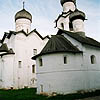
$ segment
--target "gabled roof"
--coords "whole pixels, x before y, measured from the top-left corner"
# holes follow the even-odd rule
[[[6,31],[1,41],[3,44],[3,42],[5,39],[6,38],[10,39],[10,38],[12,34],[16,35],[20,33],[22,33],[26,36],[28,36],[34,32],[35,33],[43,40],[46,38],[50,39],[50,37],[48,35],[44,37],[43,37],[38,33],[36,29],[35,29],[28,34],[23,30],[17,32],[13,31],[10,31],[8,34]]]
[[[100,49],[100,42],[97,41],[92,38],[84,36],[78,35],[82,33],[80,32],[76,32],[78,33],[72,32],[71,32],[59,29],[58,33],[56,34],[60,35],[64,33],[78,41],[82,43],[83,44],[92,45],[90,46],[99,47]]]
[[[6,44],[2,44],[0,48],[0,52],[8,52],[8,48]]]
[[[37,55],[32,58],[33,59],[37,59],[35,58],[41,55],[55,53],[63,52],[67,52],[80,53],[81,51],[80,52],[78,48],[77,48],[69,41],[63,36],[61,35],[55,35],[51,37],[51,38],[43,49],[40,53],[40,54]]]
[[[0,56],[7,55],[7,54],[16,54],[14,53],[13,49],[8,49],[7,44],[6,43],[1,45],[1,47],[0,47],[0,52],[3,52],[2,54],[0,54]],[[4,52],[6,52],[4,53]]]

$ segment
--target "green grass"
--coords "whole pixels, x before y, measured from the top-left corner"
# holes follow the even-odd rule
[[[0,100],[72,100],[84,98],[89,97],[96,96],[100,95],[100,90],[96,90],[95,92],[87,93],[82,94],[82,93],[73,94],[61,95],[59,94],[56,96],[49,97],[41,95],[37,95],[36,93],[36,89],[30,88],[32,89],[26,89],[12,90],[0,90]]]
[[[0,90],[0,100],[44,100],[45,96],[36,95],[36,89],[31,89],[33,88],[29,89],[25,89],[13,90]],[[40,99],[41,98],[43,99]]]

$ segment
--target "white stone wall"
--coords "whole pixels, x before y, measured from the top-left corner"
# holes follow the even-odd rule
[[[57,22],[57,28],[62,29],[64,28],[61,26],[61,24],[62,22],[64,26],[64,18],[62,17],[61,16]]]
[[[0,74],[1,78],[1,82],[0,80],[1,85],[0,83],[0,88],[4,88],[9,89],[12,87],[13,87],[13,65],[14,67],[13,62],[13,56],[11,55],[7,55],[3,56],[1,59],[0,57],[0,62],[1,65],[0,68],[1,66],[0,71],[1,76]]]
[[[12,48],[14,50],[15,54],[16,55],[4,55],[3,58],[0,58],[0,66],[3,66],[1,67],[0,68],[0,79],[3,79],[3,81],[0,81],[0,88],[4,88],[8,89],[12,87],[15,89],[19,88],[30,87],[36,87],[36,73],[32,73],[32,65],[36,65],[36,62],[31,59],[33,55],[33,49],[37,49],[37,52],[38,54],[47,42],[48,40],[47,38],[43,40],[35,33],[34,32],[32,33],[28,36],[27,36],[22,33],[16,34],[18,35],[12,35],[9,40],[8,38],[7,40],[7,37],[4,42],[5,43],[7,44],[8,48]],[[19,68],[19,66],[18,62],[21,61],[21,68]],[[7,68],[5,69],[1,70],[3,69],[1,68]],[[2,61],[4,61],[4,65],[3,63]],[[13,79],[9,79],[11,78],[13,77]],[[3,53],[2,51],[1,55]],[[8,68],[8,73],[7,71]],[[13,68],[13,72],[12,70]],[[36,69],[36,66],[35,67]]]
[[[67,18],[62,17],[61,16],[57,22],[57,28],[69,31],[69,16],[65,17]],[[63,28],[61,24],[63,24],[64,27]]]
[[[67,2],[63,4],[63,10],[64,12],[68,12],[69,10],[74,11],[75,9],[75,4],[72,2]]]
[[[78,90],[84,89],[86,84],[86,74],[83,73],[87,73],[83,66],[82,66],[83,64],[82,59],[82,55],[80,54],[64,53],[62,54],[54,54],[46,55],[42,56],[43,64],[43,66],[39,66],[39,59],[37,59],[37,81],[38,93],[42,92],[41,91],[41,85],[43,85],[43,92],[51,93],[53,92],[62,93],[67,94],[65,93],[76,92]],[[63,57],[66,56],[67,56],[68,62],[68,64],[64,64],[63,61]]]
[[[0,89],[2,85],[2,72],[3,68],[2,59],[0,56]]]
[[[36,74],[34,73],[32,73],[32,65],[35,65],[36,64],[35,61],[34,61],[31,59],[33,55],[33,49],[37,49],[37,53],[39,53],[44,46],[45,44],[41,38],[35,33],[30,34],[27,38],[24,34],[20,33],[17,35],[16,34],[15,47],[15,53],[16,51],[15,58],[15,71],[14,69],[15,76],[14,74],[15,78],[15,87],[18,88],[16,87],[23,88],[25,86],[32,87],[36,87]],[[22,61],[22,68],[18,68],[18,61]],[[46,40],[45,42],[47,42]]]
[[[76,32],[84,32],[84,21],[81,19],[77,19],[72,22],[73,26],[73,31]]]
[[[29,33],[31,30],[31,21],[29,19],[21,18],[19,19],[17,19],[16,22],[15,29],[16,27],[16,32],[23,30],[27,33]]]
[[[87,76],[89,81],[88,84],[89,85],[88,88],[91,89],[100,89],[100,83],[99,85],[100,81],[100,77],[99,79],[100,73],[100,60],[99,62],[100,56],[100,48],[93,47],[88,45],[85,45],[85,49],[86,49],[84,53],[83,54],[84,62],[84,66],[86,66],[88,71],[88,76]],[[91,58],[90,60],[91,55],[94,55],[96,58],[96,63],[95,64],[91,64]]]

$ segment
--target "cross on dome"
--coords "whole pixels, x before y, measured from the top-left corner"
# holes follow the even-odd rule
[[[25,1],[23,1],[23,10],[25,6]]]

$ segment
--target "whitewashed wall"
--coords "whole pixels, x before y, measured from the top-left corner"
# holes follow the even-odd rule
[[[92,47],[94,46],[85,45],[85,47],[86,51],[83,53],[84,61],[84,66],[86,66],[88,71],[88,76],[87,76],[89,80],[88,86],[89,84],[88,88],[91,89],[100,89],[100,83],[99,85],[100,81],[100,77],[99,79],[100,73],[100,60],[99,62],[100,56],[100,48]],[[95,64],[91,64],[91,59],[90,58],[93,54],[96,58],[96,63]]]
[[[15,75],[14,74],[15,78],[15,85],[16,89],[17,87],[21,88],[25,86],[32,87],[36,87],[36,74],[34,73],[32,73],[32,65],[36,65],[35,61],[34,61],[31,59],[33,55],[33,49],[37,49],[37,53],[39,53],[44,46],[45,44],[41,38],[35,33],[30,34],[27,38],[24,34],[19,33],[21,34],[16,35],[15,46],[15,53],[16,51],[15,58],[15,71],[14,69]],[[18,61],[22,61],[22,68],[18,68]],[[45,42],[47,42],[46,40]],[[33,81],[34,79],[34,83]]]
[[[81,19],[77,19],[72,22],[73,27],[73,31],[76,32],[84,32],[84,21]]]
[[[87,72],[83,65],[82,59],[82,55],[78,53],[79,54],[66,53],[62,53],[64,54],[58,53],[60,54],[50,54],[49,56],[49,54],[42,56],[43,62],[43,66],[39,66],[39,59],[37,59],[37,81],[38,93],[42,92],[40,88],[42,84],[43,86],[43,91],[49,93],[55,92],[60,93],[65,93],[63,94],[75,92],[78,90],[81,90],[85,88],[86,90],[86,85],[87,81],[86,78]],[[66,54],[68,60],[68,64],[64,64],[63,62],[63,58]]]
[[[2,79],[1,84],[0,88],[6,88],[11,89],[9,88],[13,87],[13,56],[11,55],[7,55],[3,56],[0,60],[2,66],[0,66],[2,68],[0,70],[2,74],[1,77],[1,81]]]
[[[86,44],[82,45],[81,43],[67,35],[68,34],[63,34],[72,44],[78,48],[79,48],[79,50],[83,51],[83,53],[82,55],[77,53],[77,54],[66,53],[64,54],[65,53],[60,54],[62,53],[56,54],[58,53],[53,54],[49,54],[42,56],[43,62],[43,66],[41,67],[39,67],[39,56],[36,61],[37,63],[37,81],[38,93],[42,92],[41,91],[41,85],[43,85],[43,92],[51,93],[54,92],[67,94],[65,93],[71,93],[76,92],[81,90],[86,91],[98,89],[100,89],[100,77],[99,79],[100,73],[100,60],[99,62],[100,56],[100,48],[91,46]],[[91,60],[90,58],[93,54],[96,58],[96,62],[95,64],[91,64]],[[63,59],[64,55],[66,55],[68,59],[68,64],[64,65],[63,63]]]
[[[31,21],[30,20],[25,18],[20,18],[22,19],[17,19],[16,21],[16,25],[15,29],[16,27],[16,32],[23,30],[27,33],[28,30],[28,34],[31,30]]]
[[[7,43],[8,48],[12,48],[14,51],[15,52],[15,55],[9,55],[7,56],[7,55],[3,56],[3,58],[2,59],[0,59],[0,65],[2,65],[3,66],[2,64],[3,64],[2,62],[2,59],[6,62],[4,63],[4,67],[2,67],[2,68],[6,68],[6,69],[2,70],[2,75],[1,75],[1,72],[0,72],[0,79],[1,79],[1,76],[2,76],[3,82],[0,81],[0,83],[1,85],[0,86],[1,86],[1,88],[6,88],[7,89],[7,88],[11,88],[12,87],[16,89],[16,88],[24,88],[24,87],[36,87],[36,73],[32,73],[32,65],[36,65],[36,62],[31,59],[32,58],[34,52],[33,52],[33,49],[37,49],[37,53],[39,53],[44,46],[47,43],[48,40],[47,38],[43,40],[37,34],[33,32],[33,33],[31,33],[29,36],[26,36],[23,33],[19,33],[17,35],[12,35],[10,39],[8,39],[7,38],[5,39],[4,43]],[[18,63],[20,61],[22,62],[21,68],[20,69]],[[14,78],[10,80],[11,77],[10,76],[12,76]],[[7,69],[10,70],[7,72]],[[0,67],[0,71],[1,71],[1,67]],[[14,69],[12,70],[12,68]],[[10,58],[13,57],[13,58]],[[10,57],[10,56],[12,56]],[[12,71],[10,72],[10,71]],[[11,66],[11,67],[10,66]],[[36,66],[35,66],[36,67]],[[9,72],[9,73],[8,73]],[[9,73],[10,73],[10,74]],[[2,75],[3,75],[3,76]],[[8,82],[9,81],[9,82]],[[8,82],[8,83],[7,82]]]

